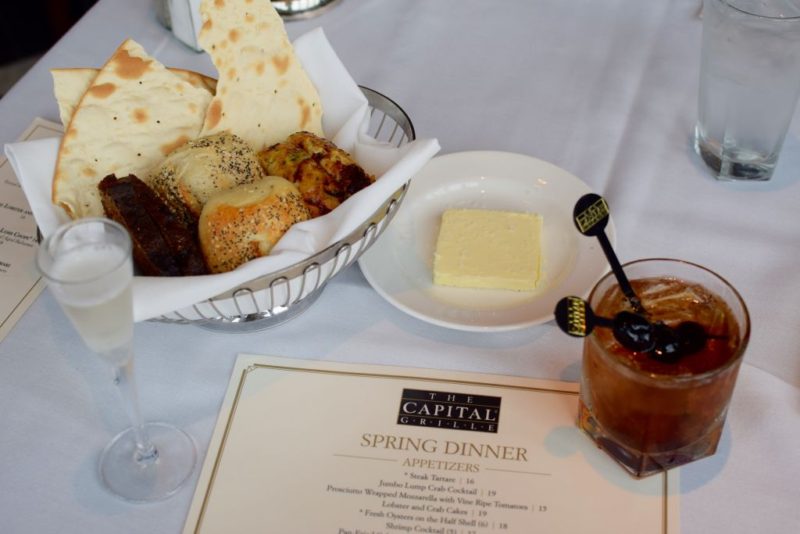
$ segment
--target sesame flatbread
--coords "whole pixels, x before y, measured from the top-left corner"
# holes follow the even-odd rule
[[[91,85],[100,69],[86,67],[88,68],[59,68],[50,70],[53,79],[54,93],[57,101],[61,121],[65,128],[68,126],[75,109],[86,91]],[[184,79],[195,87],[207,89],[213,95],[216,88],[216,80],[212,78],[190,70],[175,68],[168,68],[169,71]]]
[[[138,43],[127,39],[96,75],[81,99],[71,118],[60,147],[53,184],[53,202],[63,207],[72,218],[104,215],[97,185],[107,174],[144,176],[173,150],[199,135],[205,114],[212,97],[207,88],[198,88],[172,72],[146,53]]]
[[[216,96],[212,100],[206,115],[202,136],[227,130],[241,137],[257,150],[281,141],[297,131],[307,131],[323,136],[321,123],[322,109],[319,95],[295,54],[280,17],[270,2],[251,0],[203,0],[200,7],[203,23],[198,42],[209,54],[219,74]]]

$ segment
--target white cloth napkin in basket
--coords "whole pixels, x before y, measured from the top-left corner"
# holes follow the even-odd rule
[[[376,182],[354,195],[329,214],[293,226],[276,245],[270,255],[252,261],[229,273],[189,277],[136,277],[134,281],[134,314],[137,321],[158,317],[208,299],[252,280],[286,268],[332,245],[355,230],[400,187],[414,176],[440,149],[437,139],[419,139],[398,147],[378,142],[366,133],[369,122],[369,109],[366,99],[330,45],[322,30],[318,28],[298,38],[294,43],[297,55],[320,93],[324,112],[323,125],[326,137],[351,154],[368,171],[377,177]],[[63,211],[51,203],[51,186],[60,139],[56,138],[9,144],[5,145],[5,152],[24,190],[42,234],[47,236],[69,219]]]

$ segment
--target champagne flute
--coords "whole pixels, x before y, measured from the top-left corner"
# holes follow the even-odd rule
[[[102,218],[85,218],[63,225],[42,243],[37,254],[37,267],[45,278],[51,291],[87,346],[115,369],[115,382],[119,388],[132,426],[114,437],[101,454],[99,466],[100,477],[110,491],[127,500],[141,502],[159,500],[171,496],[188,480],[196,464],[196,449],[192,438],[183,431],[165,423],[144,423],[140,414],[134,378],[133,359],[133,316],[132,293],[133,271],[130,237],[125,229],[114,221]]]

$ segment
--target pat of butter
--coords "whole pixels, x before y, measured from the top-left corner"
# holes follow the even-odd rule
[[[539,214],[477,209],[451,209],[443,214],[434,257],[434,283],[440,285],[473,288],[506,289],[521,291],[529,291],[535,289],[540,278],[542,218]]]

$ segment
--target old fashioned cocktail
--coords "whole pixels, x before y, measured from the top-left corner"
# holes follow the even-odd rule
[[[649,319],[653,324],[664,324],[673,329],[686,322],[698,322],[707,333],[703,346],[668,358],[651,351],[636,352],[622,346],[609,328],[597,328],[584,342],[580,403],[578,424],[601,447],[634,476],[643,477],[711,455],[716,451],[739,368],[749,337],[749,318],[745,304],[734,288],[714,273],[697,265],[677,260],[653,259],[629,263],[623,267]],[[631,308],[613,276],[609,274],[598,282],[588,300],[597,315],[611,316]]]

